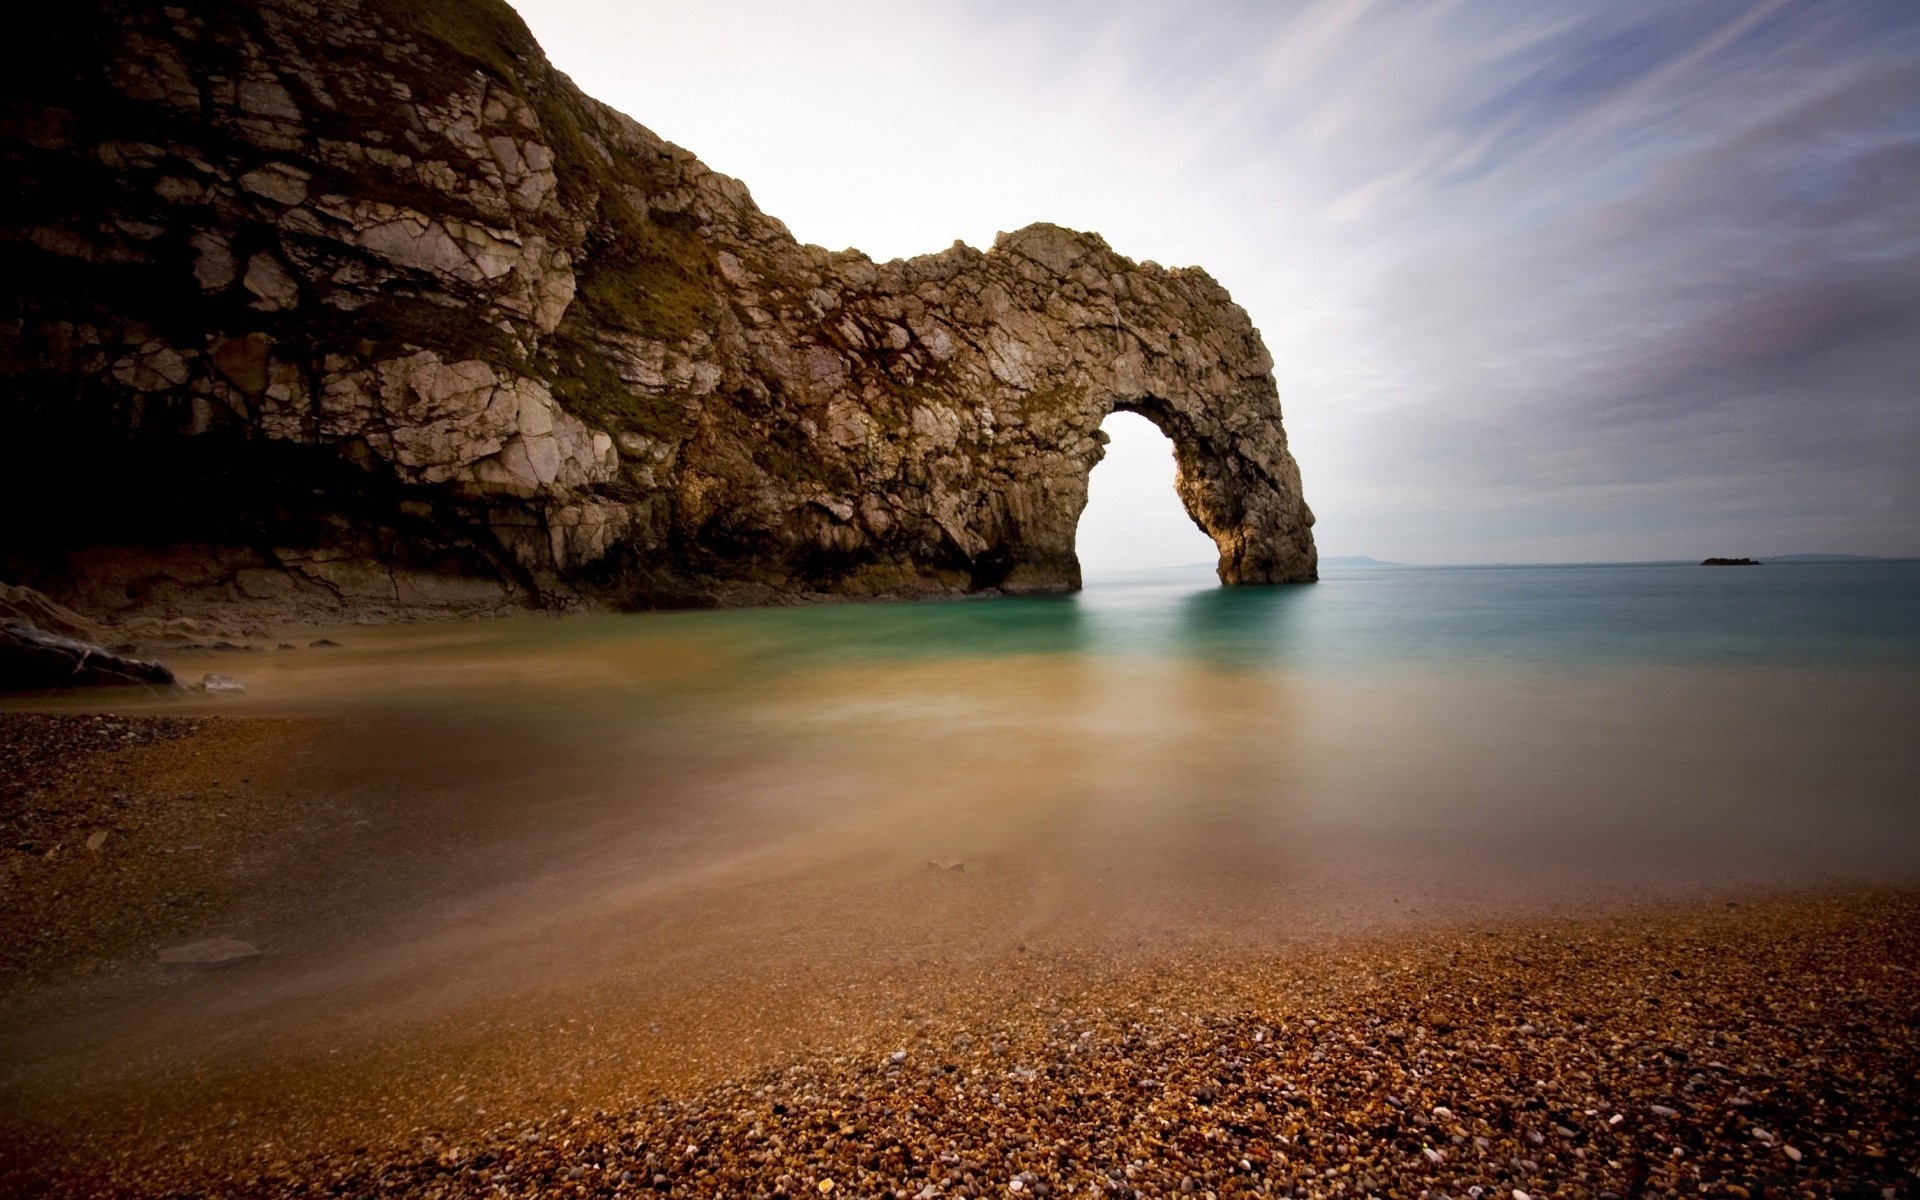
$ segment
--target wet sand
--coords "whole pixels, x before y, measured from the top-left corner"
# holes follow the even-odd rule
[[[1920,1147],[1920,897],[1909,894],[1823,897],[1394,938],[1271,959],[1188,956],[1150,966],[1086,954],[995,965],[930,1009],[879,1009],[828,1047],[709,1085],[663,1089],[632,1103],[454,1130],[422,1128],[319,1155],[264,1148],[245,1165],[209,1173],[188,1158],[125,1155],[111,1172],[86,1171],[61,1186],[227,1195],[1043,1196],[1382,1196],[1913,1195]]]
[[[10,1194],[270,1196],[373,1195],[1402,1195],[1911,1195],[1920,1164],[1920,893],[1875,890],[1639,906],[1604,917],[1461,922],[1236,945],[1207,936],[1039,939],[1034,944],[827,954],[809,969],[772,946],[729,978],[710,962],[649,961],[648,970],[705,982],[678,990],[628,978],[531,977],[457,1001],[442,995],[377,1010],[389,1037],[373,1036],[365,1000],[289,1017],[281,1041],[245,1026],[250,1008],[311,1004],[298,988],[231,1007],[241,1022],[226,1045],[200,1028],[191,1055],[169,1056],[164,1025],[129,1029],[126,996],[239,979],[262,963],[160,970],[125,948],[200,925],[193,912],[121,925],[192,874],[58,873],[59,854],[8,880],[9,1026],[32,1013],[53,1069],[9,1038],[5,1188]],[[339,731],[299,722],[14,716],[0,720],[4,761],[40,782],[18,798],[58,846],[103,827],[133,848],[199,835],[201,797],[215,795],[239,845],[314,837],[314,805],[250,812],[225,789]],[[61,1008],[97,1037],[103,1004],[118,1025],[119,1055],[59,1053],[45,1023]],[[933,864],[902,889],[949,896],[981,870]],[[33,937],[25,916],[64,898],[66,916],[51,936]],[[322,1026],[341,1044],[319,1051],[307,1041]]]
[[[1194,663],[1025,657],[834,660],[758,670],[723,640],[582,637],[583,624],[548,623],[496,650],[497,629],[341,632],[344,649],[206,660],[249,681],[243,699],[115,704],[127,716],[97,732],[75,713],[65,735],[4,716],[23,843],[9,862],[0,1090],[10,1188],[252,1195],[342,1183],[346,1192],[563,1194],[577,1187],[743,1195],[834,1180],[844,1194],[1028,1187],[1223,1190],[1257,1125],[1227,1124],[1239,1156],[1178,1164],[1120,1139],[1119,1109],[1206,1129],[1207,1118],[1113,1083],[1179,1076],[1197,1030],[1314,1020],[1358,1032],[1414,1019],[1405,987],[1455,998],[1474,1042],[1508,1047],[1516,1007],[1535,1006],[1596,1079],[1589,1103],[1690,1108],[1639,1090],[1647,1064],[1612,1043],[1655,998],[1666,1015],[1723,995],[1687,1036],[1739,1036],[1800,1070],[1794,1120],[1858,1111],[1891,1160],[1800,1146],[1811,1180],[1862,1179],[1898,1156],[1897,1122],[1848,1089],[1893,1070],[1896,1099],[1915,1076],[1901,1005],[1912,957],[1911,849],[1912,679],[1898,672],[1632,670],[1579,677],[1509,670],[1315,678]],[[1000,1090],[927,1125],[892,1087],[935,1080],[880,1061],[903,1047],[914,1065],[936,1050]],[[1496,1099],[1575,1060],[1494,1059],[1460,1044],[1463,1112],[1498,1126]],[[1446,1141],[1428,1183],[1525,1189],[1499,1128]],[[1369,1052],[1320,1047],[1321,1061],[1272,1060],[1235,1103],[1293,1114],[1285,1088],[1346,1104],[1351,1072],[1317,1082],[1319,1064]],[[836,1106],[908,1148],[927,1175],[888,1175],[814,1126]],[[1541,1157],[1543,1195],[1632,1188],[1633,1169]],[[780,1155],[725,1125],[784,1068]],[[248,941],[263,953],[216,968],[161,965],[160,949],[216,935]],[[1084,1143],[1071,1170],[992,1173],[1051,1129]],[[1059,1020],[1093,1031],[1101,1051],[1069,1087],[1049,1072]],[[1401,1089],[1441,1051],[1405,1033],[1370,1050],[1400,1056]],[[1538,938],[1594,940],[1593,966],[1526,952]],[[685,1132],[711,1162],[664,1163],[662,1140]],[[1415,1136],[1360,1125],[1347,1136],[1377,1150]],[[1667,969],[1622,973],[1638,947],[1671,946],[1647,959]],[[1414,1099],[1381,1082],[1380,1105],[1413,1114]],[[1803,1012],[1810,977],[1831,979],[1831,996]],[[1866,1076],[1856,1034],[1885,1047]],[[534,1162],[554,1136],[584,1148]],[[1858,1005],[1865,1034],[1832,1017]]]

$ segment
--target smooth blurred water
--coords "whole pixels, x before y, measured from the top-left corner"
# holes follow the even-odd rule
[[[627,636],[704,633],[724,640],[734,652],[764,665],[1020,654],[1136,655],[1191,658],[1216,666],[1346,669],[1449,662],[1819,664],[1920,663],[1920,560],[1709,567],[1686,564],[1332,568],[1313,586],[1221,588],[1205,566],[1095,577],[1079,595],[669,614],[626,624]],[[561,640],[605,638],[614,630],[599,620],[552,626],[546,634]]]
[[[0,1039],[0,1063],[23,1063],[0,1110],[66,1112],[216,1110],[195,1088],[225,1088],[244,1111],[345,1112],[408,1088],[446,1120],[565,1073],[577,1105],[592,1071],[611,1097],[638,1079],[671,1079],[687,1060],[726,1065],[812,1035],[936,1005],[955,990],[997,989],[1007,964],[1059,957],[1277,953],[1299,939],[1794,888],[1920,883],[1920,561],[1715,567],[1676,565],[1331,569],[1317,586],[1221,589],[1203,568],[1095,579],[1077,596],[556,617],[328,630],[338,649],[175,656],[180,672],[239,675],[245,695],[138,700],[151,711],[306,717],[249,761],[209,761],[216,778],[280,782],[280,803],[330,834],[286,832],[249,850],[285,865],[200,934],[235,935],[268,951],[245,967],[146,987],[137,973],[75,1021],[54,1006]]]

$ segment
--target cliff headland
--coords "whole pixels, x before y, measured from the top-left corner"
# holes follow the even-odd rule
[[[1042,225],[902,262],[802,245],[744,187],[575,88],[498,0],[188,0],[179,5],[85,4],[49,11],[44,49],[6,82],[0,152],[15,183],[0,234],[9,279],[0,337],[9,537],[0,546],[0,573],[110,621],[240,611],[265,620],[387,619],[541,607],[690,605],[1077,588],[1074,534],[1110,411],[1143,412],[1173,441],[1185,507],[1216,543],[1224,583],[1314,579],[1312,521],[1283,429],[1269,355],[1246,314],[1205,271],[1130,262],[1095,235]]]

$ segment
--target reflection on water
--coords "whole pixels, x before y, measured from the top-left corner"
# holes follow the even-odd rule
[[[1335,569],[1314,587],[1219,588],[1206,568],[1133,573],[1096,581],[1079,596],[683,614],[628,626],[630,636],[709,634],[757,663],[815,664],[879,658],[936,658],[1030,654],[1143,655],[1181,657],[1225,667],[1284,666],[1312,669],[1393,669],[1407,664],[1495,660],[1540,663],[1920,663],[1920,561],[1717,568],[1672,565],[1529,568]],[[591,640],[611,635],[606,625],[580,622],[565,635]]]
[[[561,1062],[625,1054],[622,1079],[666,1066],[715,1029],[747,1047],[808,1022],[806,1003],[927,989],[992,986],[992,964],[1016,953],[1213,946],[1249,953],[1317,932],[1388,928],[1714,891],[1838,880],[1919,882],[1920,573],[1909,563],[1815,568],[1336,572],[1315,588],[1219,589],[1179,572],[1139,576],[1072,597],[579,618],[337,631],[344,649],[182,661],[246,678],[248,696],[207,709],[342,718],[307,785],[367,813],[361,840],[233,913],[226,929],[271,949],[247,969],[194,978],[21,1034],[36,1063],[19,1092],[147,1057],[154,1065],[283,1063],[344,1048],[369,1088],[419,1076],[422,1059],[513,1075],[556,1012],[594,1026],[596,1042],[538,1041]]]

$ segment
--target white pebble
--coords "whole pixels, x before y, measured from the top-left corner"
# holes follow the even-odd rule
[[[1679,1116],[1677,1110],[1667,1106],[1657,1104],[1650,1106],[1650,1109],[1655,1115],[1669,1118]]]
[[[1802,1152],[1790,1145],[1783,1148],[1785,1154],[1793,1161],[1797,1163],[1801,1161],[1803,1157]]]
[[[1608,1122],[1610,1126],[1617,1126],[1624,1122],[1625,1119],[1623,1114],[1616,1113],[1609,1118]]]
[[[1447,1106],[1435,1106],[1432,1110],[1432,1115],[1443,1120],[1451,1120],[1454,1116],[1453,1112]]]
[[[1444,1162],[1445,1156],[1441,1151],[1431,1147],[1424,1147],[1422,1153],[1431,1163],[1438,1164]]]

